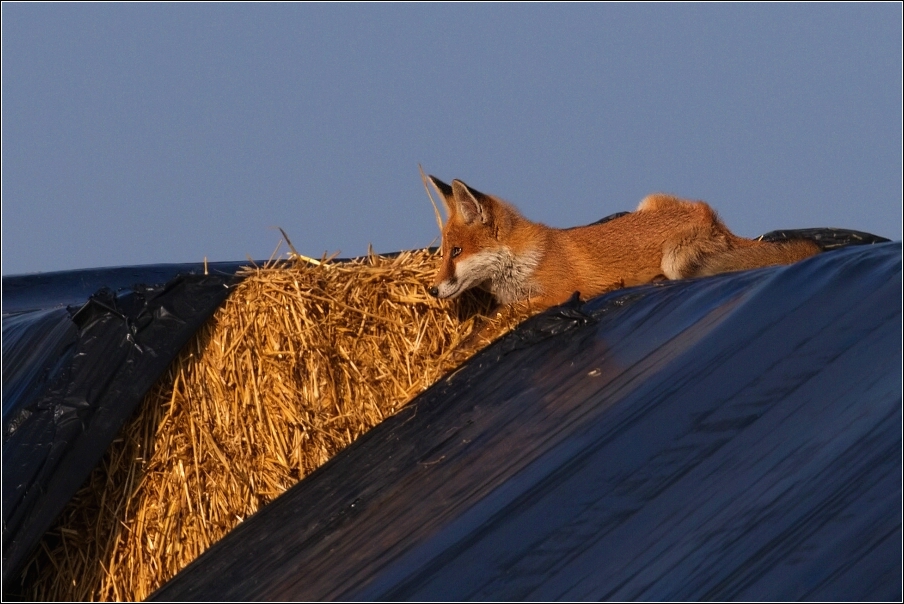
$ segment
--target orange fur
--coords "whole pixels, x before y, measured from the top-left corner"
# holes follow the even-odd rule
[[[708,204],[660,194],[645,197],[636,211],[603,223],[568,229],[557,229],[525,219],[515,207],[496,197],[481,193],[455,179],[451,186],[431,176],[431,181],[445,203],[448,217],[443,229],[443,261],[431,290],[438,297],[453,297],[471,287],[479,286],[492,292],[500,303],[528,300],[543,308],[564,302],[575,292],[587,299],[614,289],[644,284],[660,278],[677,279],[793,262],[818,253],[821,249],[811,241],[796,241],[779,244],[745,239],[731,233]]]

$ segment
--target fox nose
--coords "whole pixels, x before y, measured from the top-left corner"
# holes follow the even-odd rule
[[[433,286],[429,288],[428,292],[431,296],[436,297],[438,296],[439,292],[438,288],[437,286]]]

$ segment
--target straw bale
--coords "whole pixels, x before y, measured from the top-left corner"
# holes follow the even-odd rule
[[[244,269],[244,279],[223,305],[177,357],[41,543],[24,574],[23,596],[36,600],[138,600],[144,598],[236,526],[491,341],[532,313],[524,306],[493,309],[490,297],[469,292],[454,301],[439,302],[426,294],[425,287],[435,274],[438,258],[426,249],[387,257],[372,255],[349,263],[315,262],[295,256],[295,260]]]

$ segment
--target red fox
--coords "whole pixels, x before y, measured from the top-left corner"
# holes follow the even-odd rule
[[[636,211],[601,223],[565,229],[557,229],[525,219],[514,206],[494,196],[484,194],[456,179],[449,185],[430,175],[430,180],[447,207],[447,219],[442,231],[442,264],[428,293],[439,298],[452,298],[473,287],[480,287],[490,292],[501,305],[526,300],[536,307],[544,308],[565,302],[577,291],[583,300],[619,288],[644,284],[660,279],[680,279],[779,264],[788,264],[819,253],[821,249],[814,241],[800,240],[773,243],[742,238],[731,233],[708,204],[701,201],[688,201],[664,194],[650,195],[641,201]]]

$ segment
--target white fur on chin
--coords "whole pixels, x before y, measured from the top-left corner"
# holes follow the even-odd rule
[[[539,292],[539,287],[531,278],[541,259],[541,252],[533,250],[516,256],[507,246],[493,250],[485,250],[469,256],[456,264],[456,280],[445,280],[437,285],[440,298],[454,297],[466,290],[476,286],[480,286],[492,293],[499,303],[506,304],[525,299]]]

